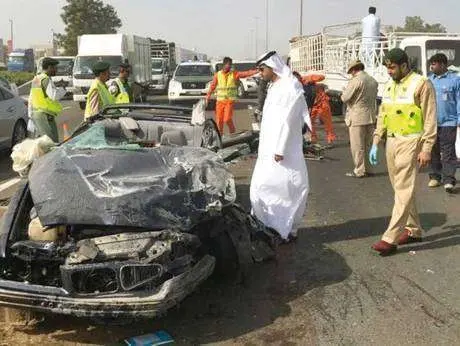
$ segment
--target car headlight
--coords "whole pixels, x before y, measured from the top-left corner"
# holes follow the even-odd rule
[[[175,90],[180,90],[182,87],[181,83],[175,80],[171,80],[169,84],[169,88]]]

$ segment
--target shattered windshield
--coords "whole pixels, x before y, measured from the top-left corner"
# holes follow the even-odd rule
[[[130,143],[121,136],[110,136],[110,133],[107,133],[106,128],[103,124],[95,124],[87,130],[81,134],[73,138],[61,146],[72,149],[108,149],[131,150],[136,150],[141,149],[140,144]]]

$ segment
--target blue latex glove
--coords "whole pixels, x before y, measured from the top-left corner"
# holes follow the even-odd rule
[[[369,153],[369,161],[372,166],[376,166],[378,163],[378,146],[374,144],[373,144]]]

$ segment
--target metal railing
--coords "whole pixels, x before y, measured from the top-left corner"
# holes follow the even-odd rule
[[[378,37],[362,37],[360,33],[361,27],[361,22],[350,23],[327,26],[323,29],[321,33],[307,36],[295,37],[290,42],[290,49],[291,65],[292,69],[301,72],[308,72],[313,71],[321,73],[331,73],[346,74],[348,65],[355,60],[361,60],[370,74],[385,74],[385,69],[383,65],[385,55],[388,50],[399,46],[402,40],[411,37],[421,37],[425,36],[436,37],[447,37],[460,38],[460,33],[395,32],[393,26],[382,26],[381,31],[385,34]]]

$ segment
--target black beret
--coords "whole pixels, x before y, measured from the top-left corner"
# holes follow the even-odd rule
[[[111,65],[107,62],[103,61],[99,61],[93,65],[92,69],[94,74],[97,74],[103,72],[107,70],[109,70]]]
[[[47,57],[45,57],[42,61],[42,67],[44,70],[48,69],[49,66],[55,66],[59,64],[59,63],[60,62],[55,59]]]
[[[385,65],[390,65],[388,64],[394,63],[400,65],[404,63],[408,63],[409,59],[407,53],[403,50],[399,48],[395,48],[391,50],[385,55]]]

